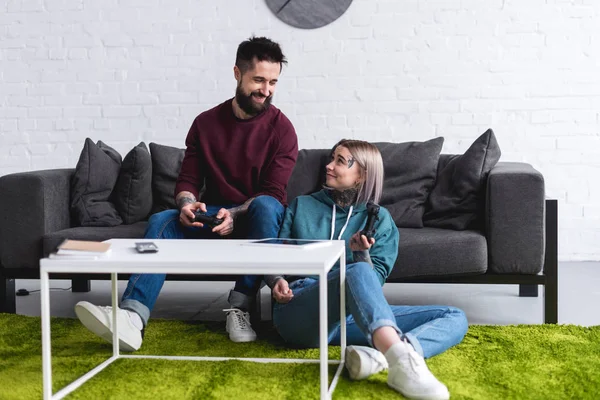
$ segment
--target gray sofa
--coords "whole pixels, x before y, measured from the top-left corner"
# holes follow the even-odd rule
[[[519,284],[521,296],[538,296],[537,285],[545,285],[545,323],[557,323],[557,201],[545,199],[543,176],[529,164],[499,162],[485,175],[480,200],[482,221],[479,228],[459,230],[430,227],[399,227],[400,236],[399,255],[394,269],[388,280],[388,284],[402,282]],[[64,239],[106,240],[112,238],[142,238],[145,230],[146,221],[109,227],[76,227],[70,209],[70,189],[74,169],[55,169],[11,174],[0,177],[0,312],[15,312],[15,279],[28,279],[39,278],[39,260],[53,250]],[[319,189],[323,167],[327,161],[329,149],[302,150],[288,187],[288,199]],[[109,276],[89,276],[73,274],[65,277],[73,280],[73,291],[90,291],[89,279],[107,279]],[[436,181],[431,184],[440,185],[442,167],[456,156],[440,154],[438,149]],[[174,276],[178,280],[234,280],[231,276]],[[386,174],[394,172],[392,156],[383,151]],[[174,186],[174,170],[168,188]],[[387,191],[393,194],[393,188],[388,185]],[[396,210],[391,204],[392,216]],[[64,275],[51,277],[65,279]]]

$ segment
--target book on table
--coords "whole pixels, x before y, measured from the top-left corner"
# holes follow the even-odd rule
[[[104,242],[89,241],[73,240],[67,239],[58,246],[55,253],[50,254],[50,258],[61,258],[84,259],[94,259],[100,257],[105,257],[110,254],[111,248],[110,249],[111,244]]]

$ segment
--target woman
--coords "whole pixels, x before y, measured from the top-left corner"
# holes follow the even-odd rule
[[[428,369],[423,359],[438,354],[459,343],[465,335],[468,325],[464,313],[457,308],[442,306],[389,306],[383,294],[382,287],[393,267],[397,257],[399,233],[387,209],[381,207],[374,237],[369,240],[359,232],[364,228],[367,219],[366,202],[371,201],[376,203],[380,200],[383,183],[383,162],[378,149],[370,143],[354,140],[341,140],[333,149],[330,163],[326,167],[326,181],[324,189],[316,193],[296,198],[286,211],[280,234],[281,238],[345,240],[347,251],[346,303],[348,311],[346,365],[351,379],[363,379],[388,367],[388,385],[408,398],[429,399],[447,399],[450,395],[445,385],[438,381]],[[269,276],[264,278],[272,289],[276,303],[273,310],[274,325],[284,340],[294,345],[304,347],[318,347],[319,341],[318,311],[319,293],[318,277],[280,276]],[[329,303],[328,308],[328,319],[329,344],[340,344],[339,281],[339,265],[328,274]]]

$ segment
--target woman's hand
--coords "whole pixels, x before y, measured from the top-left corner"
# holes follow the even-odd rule
[[[292,300],[293,296],[292,290],[289,289],[289,285],[287,281],[283,278],[278,280],[272,290],[273,297],[277,302],[281,304],[285,304]]]
[[[350,238],[350,246],[352,251],[361,251],[370,249],[375,242],[375,238],[367,239],[366,235],[361,235],[359,231]]]

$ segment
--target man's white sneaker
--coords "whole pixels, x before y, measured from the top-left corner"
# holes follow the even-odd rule
[[[346,346],[345,361],[345,365],[352,380],[360,380],[365,379],[374,374],[382,371],[388,368],[388,364],[384,355],[374,348],[362,346],[351,346]]]
[[[78,318],[87,329],[112,344],[113,333],[112,326],[112,307],[108,306],[97,306],[85,301],[80,301],[75,306],[75,312]],[[142,331],[136,327],[131,320],[129,313],[126,310],[118,309],[117,314],[117,319],[119,338],[119,348],[123,351],[134,351],[140,349],[142,342]]]
[[[230,339],[234,342],[248,342],[255,341],[257,336],[255,332],[251,327],[249,313],[236,308],[232,308],[230,309],[224,309],[227,313],[226,326],[226,330],[229,334]]]
[[[405,342],[401,342],[393,345],[386,353],[386,357],[389,363],[388,380],[388,385],[409,399],[432,400],[444,400],[449,399],[450,395],[446,386],[435,378],[428,368],[422,356],[417,353],[411,345]]]

